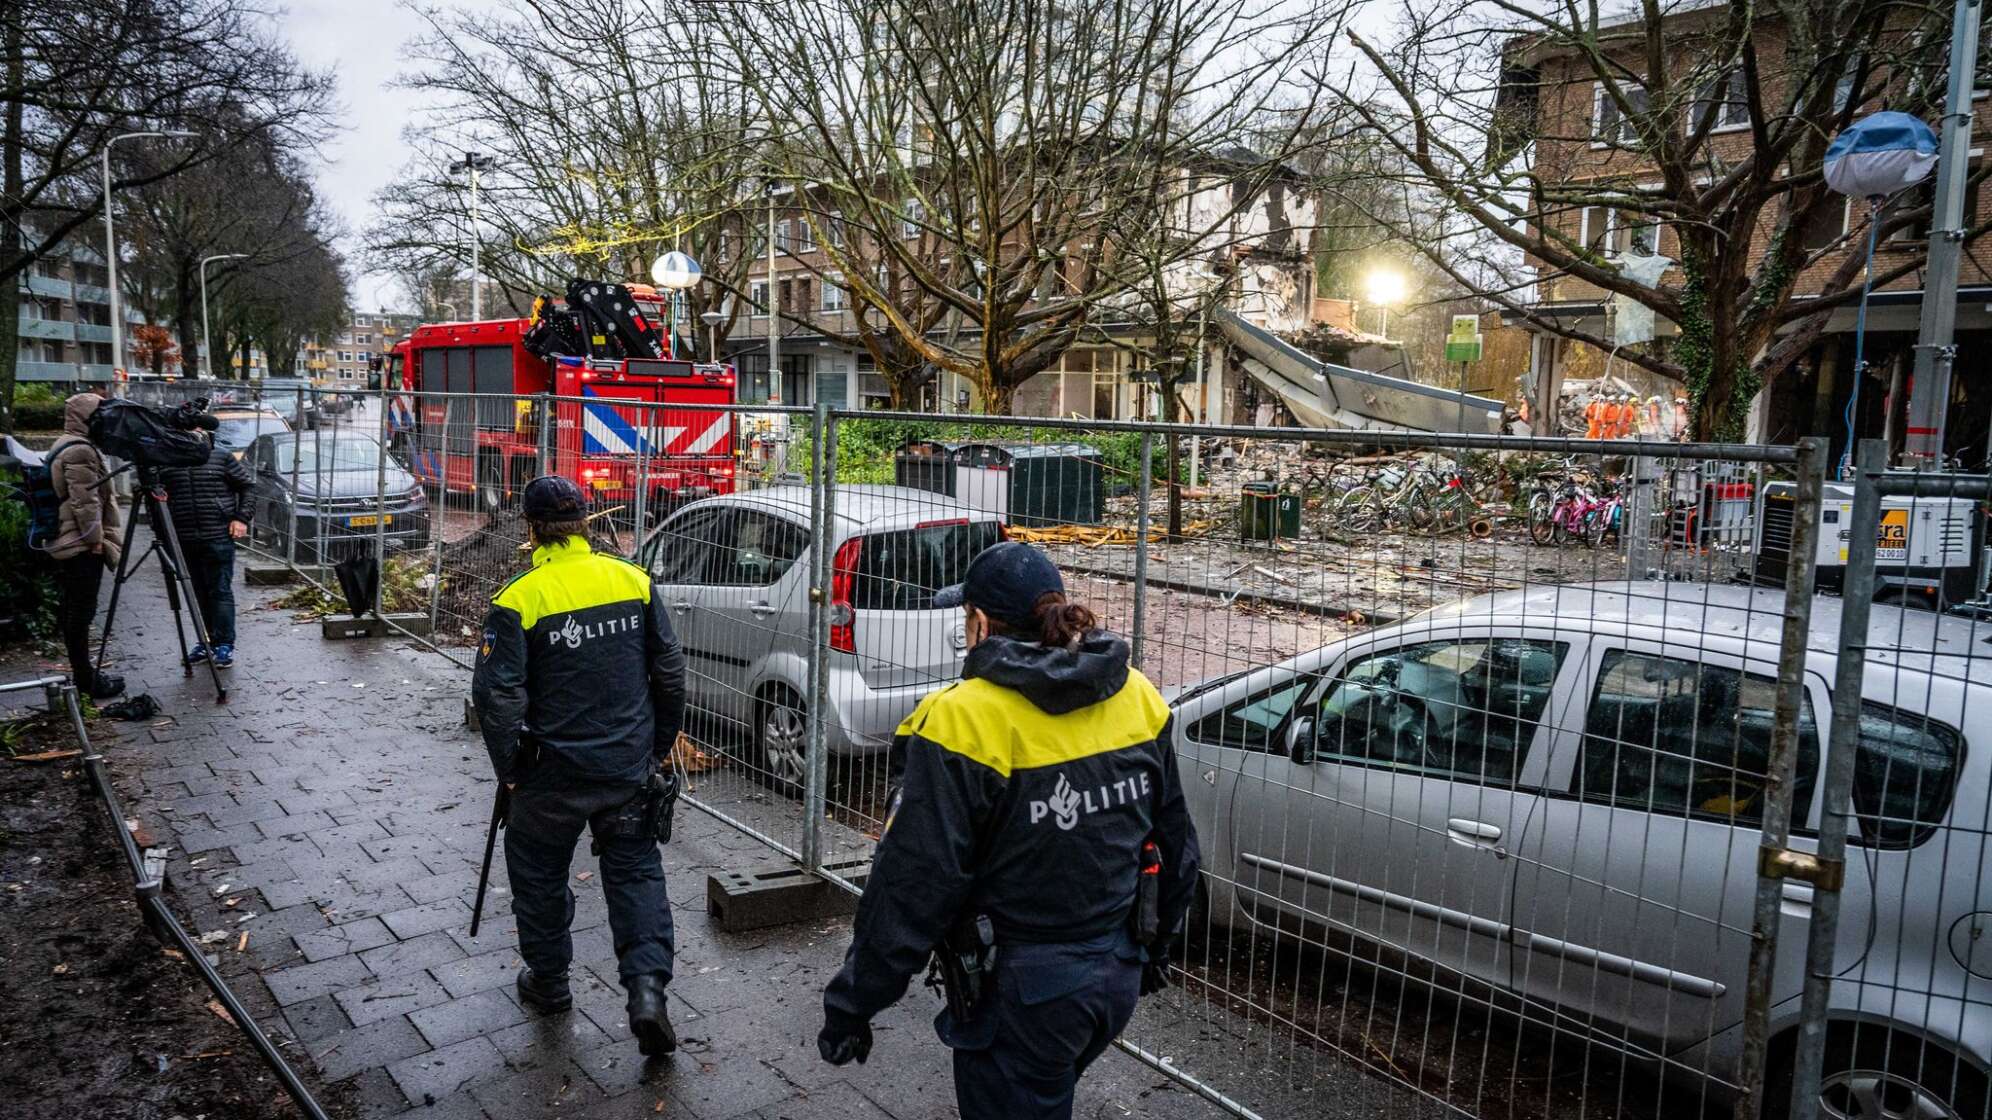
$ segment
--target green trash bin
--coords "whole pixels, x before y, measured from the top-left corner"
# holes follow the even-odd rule
[[[1249,481],[1242,486],[1239,519],[1241,537],[1246,540],[1296,539],[1300,533],[1301,502],[1299,493],[1290,485],[1271,481]]]

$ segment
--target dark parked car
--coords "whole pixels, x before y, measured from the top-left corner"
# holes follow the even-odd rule
[[[295,558],[302,562],[329,562],[372,548],[377,533],[383,531],[388,550],[419,548],[429,543],[430,514],[427,497],[414,477],[390,455],[382,467],[382,448],[373,437],[352,433],[320,435],[285,433],[260,436],[251,443],[249,455],[255,474],[255,531],[259,544],[281,554],[294,531],[296,540]],[[379,499],[384,478],[385,503]]]

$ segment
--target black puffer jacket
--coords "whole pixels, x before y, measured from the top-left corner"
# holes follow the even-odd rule
[[[1128,665],[1129,647],[1120,639],[1097,631],[1067,650],[992,635],[969,651],[961,681],[930,694],[899,727],[892,751],[902,779],[878,845],[844,965],[825,993],[826,1010],[833,1021],[867,1021],[898,998],[947,930],[969,913],[990,916],[998,943],[1068,944],[1087,941],[1127,924],[1135,900],[1142,842],[1152,837],[1161,849],[1161,928],[1172,934],[1180,928],[1192,900],[1201,857],[1172,751],[1171,710],[1151,683]]]
[[[208,461],[199,467],[165,469],[160,473],[168,494],[169,508],[178,536],[185,541],[212,541],[229,539],[229,522],[234,521],[250,522],[252,476],[244,461],[223,449],[211,449]]]

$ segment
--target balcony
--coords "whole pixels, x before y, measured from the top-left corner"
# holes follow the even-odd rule
[[[88,381],[111,381],[113,377],[114,367],[108,364],[84,364],[73,368],[79,371],[81,380]]]
[[[108,343],[112,341],[111,327],[107,324],[103,325],[87,323],[76,323],[75,328],[75,336],[78,341]]]
[[[80,366],[73,363],[58,363],[23,360],[18,361],[16,365],[16,375],[20,380],[31,381],[72,381],[78,379]]]
[[[78,282],[73,284],[75,302],[85,303],[110,304],[110,293],[108,288]]]
[[[77,338],[74,322],[22,317],[19,322],[19,336],[25,338],[73,341]]]
[[[73,286],[70,280],[31,274],[25,277],[25,289],[33,294],[69,299],[73,298]]]

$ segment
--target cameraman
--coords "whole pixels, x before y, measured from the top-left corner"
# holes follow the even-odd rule
[[[125,686],[122,677],[95,671],[90,654],[89,629],[97,608],[103,570],[117,568],[122,550],[121,523],[103,456],[90,440],[88,423],[105,398],[92,391],[69,396],[65,404],[64,431],[45,459],[60,506],[59,532],[48,548],[57,570],[59,624],[77,690],[97,700],[121,695]]]
[[[254,481],[244,461],[226,449],[210,445],[207,461],[198,466],[163,469],[159,475],[168,495],[168,510],[178,536],[209,641],[195,646],[188,657],[195,664],[212,656],[216,668],[232,668],[236,632],[233,590],[234,542],[247,537],[251,515],[250,492]]]

